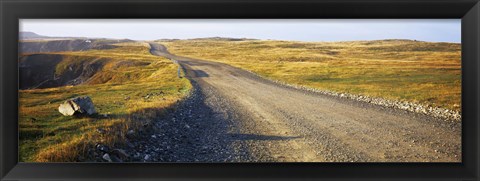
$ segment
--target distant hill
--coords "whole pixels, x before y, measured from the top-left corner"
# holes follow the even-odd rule
[[[40,35],[36,33],[32,32],[19,32],[19,36],[20,40],[31,40],[44,39],[48,40],[57,39],[90,39],[86,37],[68,37],[52,36],[48,36]],[[97,39],[101,39],[99,38],[94,38]]]
[[[21,40],[28,39],[34,39],[49,38],[48,36],[45,36],[37,34],[33,32],[19,32],[19,37]]]
[[[216,41],[243,41],[252,40],[256,40],[258,39],[244,38],[240,38],[222,37],[206,37],[204,38],[199,38],[183,39],[183,40],[199,40]],[[182,40],[182,39],[159,39],[155,41],[170,42],[175,41]]]
[[[255,40],[257,39],[243,38],[238,38],[222,37],[207,37],[205,38],[198,38],[188,39],[191,40],[208,40],[225,41],[242,41],[251,40]]]

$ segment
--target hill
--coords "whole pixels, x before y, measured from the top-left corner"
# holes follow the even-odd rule
[[[33,32],[19,32],[19,38],[20,40],[31,39],[35,39],[48,38],[47,36],[43,36],[35,33]]]

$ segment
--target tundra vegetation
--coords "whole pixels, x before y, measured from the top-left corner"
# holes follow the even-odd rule
[[[139,133],[149,128],[150,122],[165,114],[166,110],[173,109],[175,104],[188,96],[192,86],[188,80],[177,76],[178,66],[168,59],[152,55],[148,43],[130,41],[110,42],[103,40],[85,48],[74,49],[77,44],[83,46],[86,42],[62,42],[61,46],[55,43],[47,45],[57,51],[21,54],[19,58],[20,67],[24,66],[24,72],[52,77],[46,80],[41,76],[20,76],[22,89],[19,93],[19,156],[21,162],[58,162],[89,161],[89,150],[99,144],[116,147],[125,143],[129,132]],[[168,50],[176,55],[221,62],[254,72],[264,77],[290,84],[337,92],[341,92],[415,103],[457,111],[461,111],[461,45],[454,43],[438,43],[407,40],[354,41],[340,42],[307,42],[239,39],[207,38],[186,40],[162,40],[158,42],[167,46]],[[90,96],[98,113],[94,116],[72,117],[64,116],[58,112],[58,106],[66,100],[80,96]],[[23,50],[43,48],[42,41],[29,42],[34,46],[22,47]],[[35,69],[28,68],[29,64],[40,67]]]
[[[379,97],[399,101],[406,101],[434,107],[446,108],[455,111],[461,111],[461,45],[457,43],[426,42],[411,40],[402,40],[398,39],[371,41],[317,42],[278,41],[268,40],[240,40],[234,41],[227,39],[196,39],[192,40],[158,41],[167,46],[170,52],[177,55],[220,62],[228,64],[254,72],[264,77],[290,84],[330,91],[347,93],[372,97]]]
[[[126,133],[131,130],[137,132],[142,129],[148,129],[149,122],[160,116],[188,94],[192,84],[186,79],[177,78],[177,66],[169,60],[150,54],[148,44],[136,42],[124,42],[115,44],[107,49],[93,49],[81,51],[22,54],[20,59],[26,59],[36,56],[48,56],[60,57],[59,61],[54,63],[47,63],[54,72],[55,77],[59,78],[71,76],[68,72],[73,72],[93,64],[99,65],[99,69],[82,70],[88,72],[88,76],[78,80],[74,85],[63,85],[45,88],[32,88],[20,90],[19,95],[19,156],[21,162],[57,162],[88,161],[87,152],[98,143],[110,146],[120,145],[124,143]],[[90,117],[72,117],[64,116],[58,112],[58,106],[66,100],[78,96],[89,96],[95,105],[98,115]],[[43,61],[41,58],[35,61]]]

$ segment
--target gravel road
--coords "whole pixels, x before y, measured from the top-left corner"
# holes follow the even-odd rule
[[[129,150],[137,160],[145,161],[190,162],[194,161],[203,162],[461,162],[461,123],[442,120],[424,115],[321,94],[284,86],[262,78],[244,70],[220,63],[178,56],[169,53],[164,46],[153,43],[151,53],[174,60],[180,64],[186,72],[186,78],[192,81],[194,88],[192,95],[176,109],[163,118],[156,121],[154,131],[131,145]]]

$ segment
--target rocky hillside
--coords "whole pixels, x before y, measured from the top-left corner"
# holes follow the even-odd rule
[[[114,43],[133,42],[130,40],[118,40],[96,39],[65,39],[63,40],[29,40],[21,41],[19,45],[19,50],[21,54],[35,53],[42,52],[53,52],[74,51],[84,51],[92,49],[110,49],[115,48]]]
[[[20,89],[48,88],[61,86],[82,84],[88,80],[99,71],[108,60],[109,59],[100,59],[93,57],[87,57],[71,56],[56,54],[32,54],[30,55],[21,56],[19,60],[19,67]]]
[[[104,50],[117,48],[119,43],[133,42],[130,40],[82,39],[74,39],[70,40],[39,40],[21,41],[20,46],[19,67],[20,89],[49,88],[70,85],[78,85],[89,81],[91,77],[97,74],[110,59],[82,54],[60,53],[61,52],[75,52],[93,50]],[[122,66],[126,62],[118,62],[118,66]],[[93,81],[102,83],[107,80]],[[101,76],[103,80],[106,77]]]

